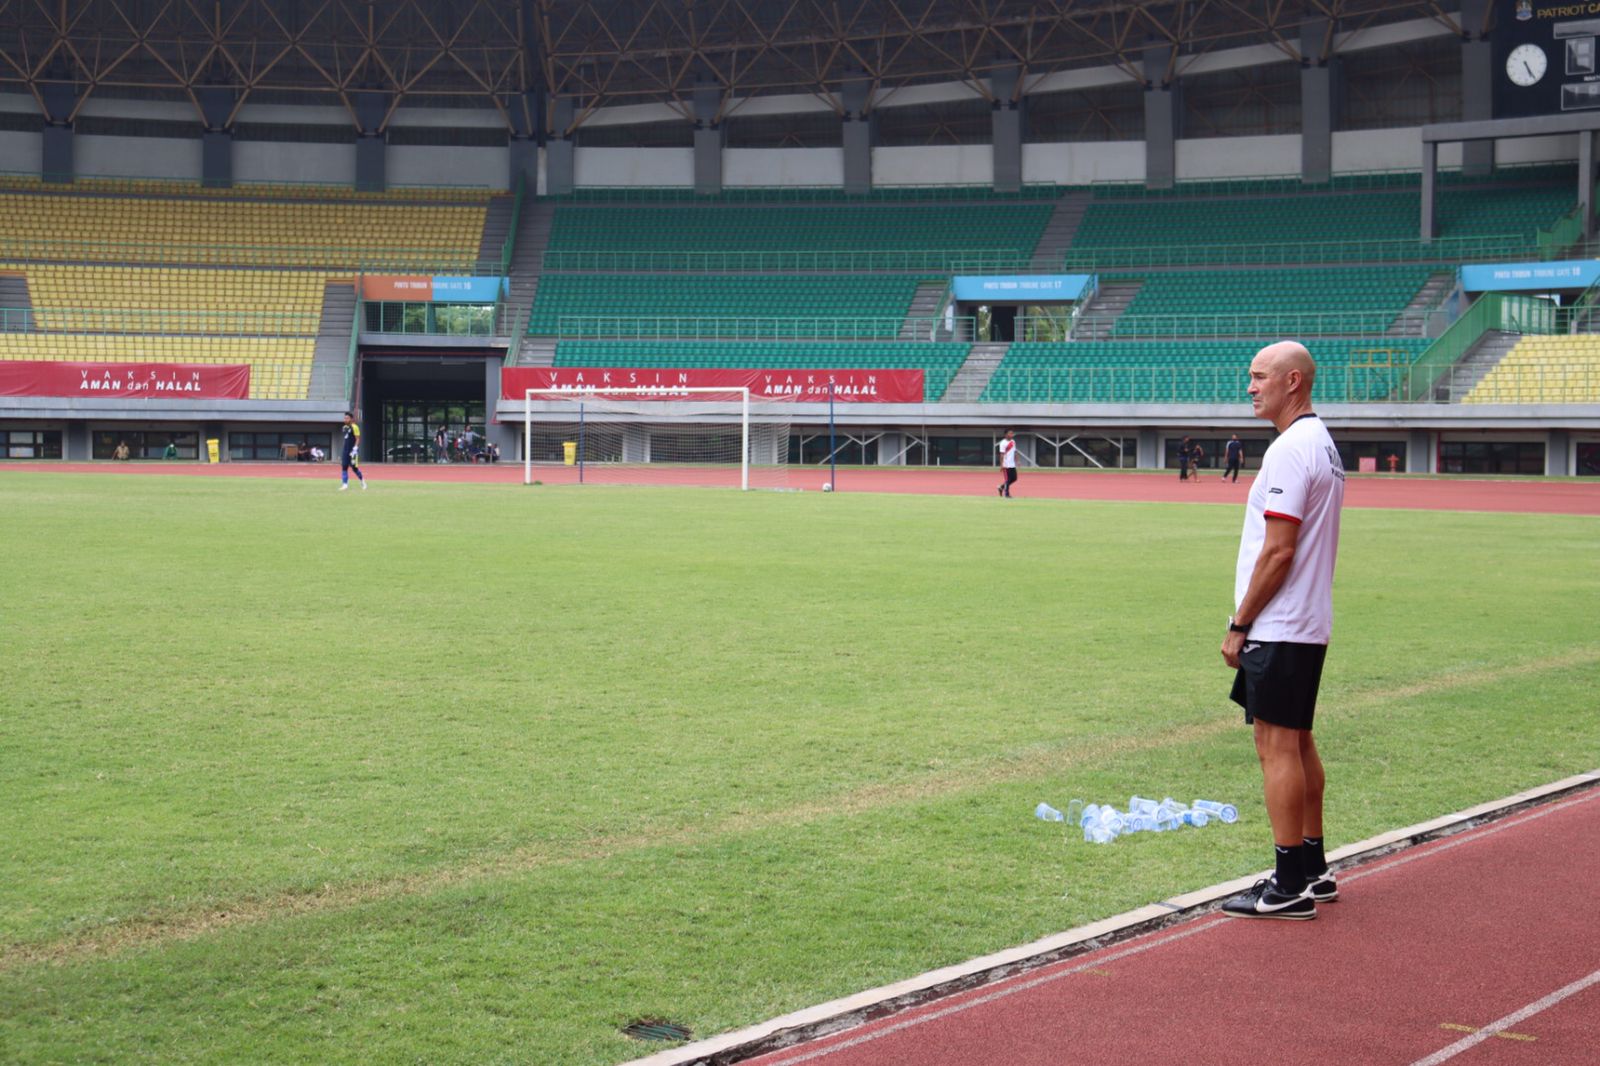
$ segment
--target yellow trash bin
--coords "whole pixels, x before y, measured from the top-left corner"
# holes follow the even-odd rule
[[[218,439],[208,439],[206,440],[208,458],[210,463],[215,464],[220,462],[220,443]]]
[[[564,464],[568,466],[572,466],[576,465],[577,450],[577,442],[568,441],[563,443]]]

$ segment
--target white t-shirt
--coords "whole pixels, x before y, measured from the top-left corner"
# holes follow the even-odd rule
[[[1300,526],[1293,559],[1283,585],[1252,622],[1248,640],[1318,644],[1328,644],[1332,622],[1331,588],[1336,559],[1345,476],[1340,458],[1325,425],[1315,415],[1305,415],[1293,422],[1267,449],[1249,494],[1236,571],[1235,607],[1243,601],[1264,542],[1267,516],[1292,520]]]
[[[1012,468],[1016,467],[1015,439],[1007,439],[1000,442],[998,446],[1001,458],[1001,464],[1003,468]]]

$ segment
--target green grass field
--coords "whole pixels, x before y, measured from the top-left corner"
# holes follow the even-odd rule
[[[332,482],[0,473],[0,1060],[22,1062],[615,1063],[652,1051],[617,1031],[636,1017],[667,1017],[705,1036],[1014,944],[1268,865],[1258,769],[1217,652],[1230,602],[1241,511],[1236,506],[1082,503],[976,498],[379,484],[370,492],[334,493]],[[1355,510],[1346,512],[1332,646],[1317,729],[1330,777],[1329,848],[1600,765],[1599,519]],[[1230,799],[1243,809],[1239,824],[1086,845],[1031,817],[1037,801],[1120,800],[1132,793]]]

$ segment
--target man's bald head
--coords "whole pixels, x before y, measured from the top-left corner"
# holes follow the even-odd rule
[[[1300,342],[1280,341],[1262,348],[1253,359],[1250,368],[1250,393],[1256,415],[1271,421],[1281,430],[1297,417],[1311,409],[1311,393],[1317,367],[1308,350]]]

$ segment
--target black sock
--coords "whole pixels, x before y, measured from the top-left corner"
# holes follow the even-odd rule
[[[1278,891],[1293,895],[1299,894],[1307,886],[1302,864],[1303,845],[1284,846],[1275,844],[1276,869],[1275,878]]]
[[[1324,853],[1323,838],[1319,837],[1314,838],[1306,837],[1303,841],[1302,850],[1304,873],[1308,880],[1326,873],[1328,869]]]

